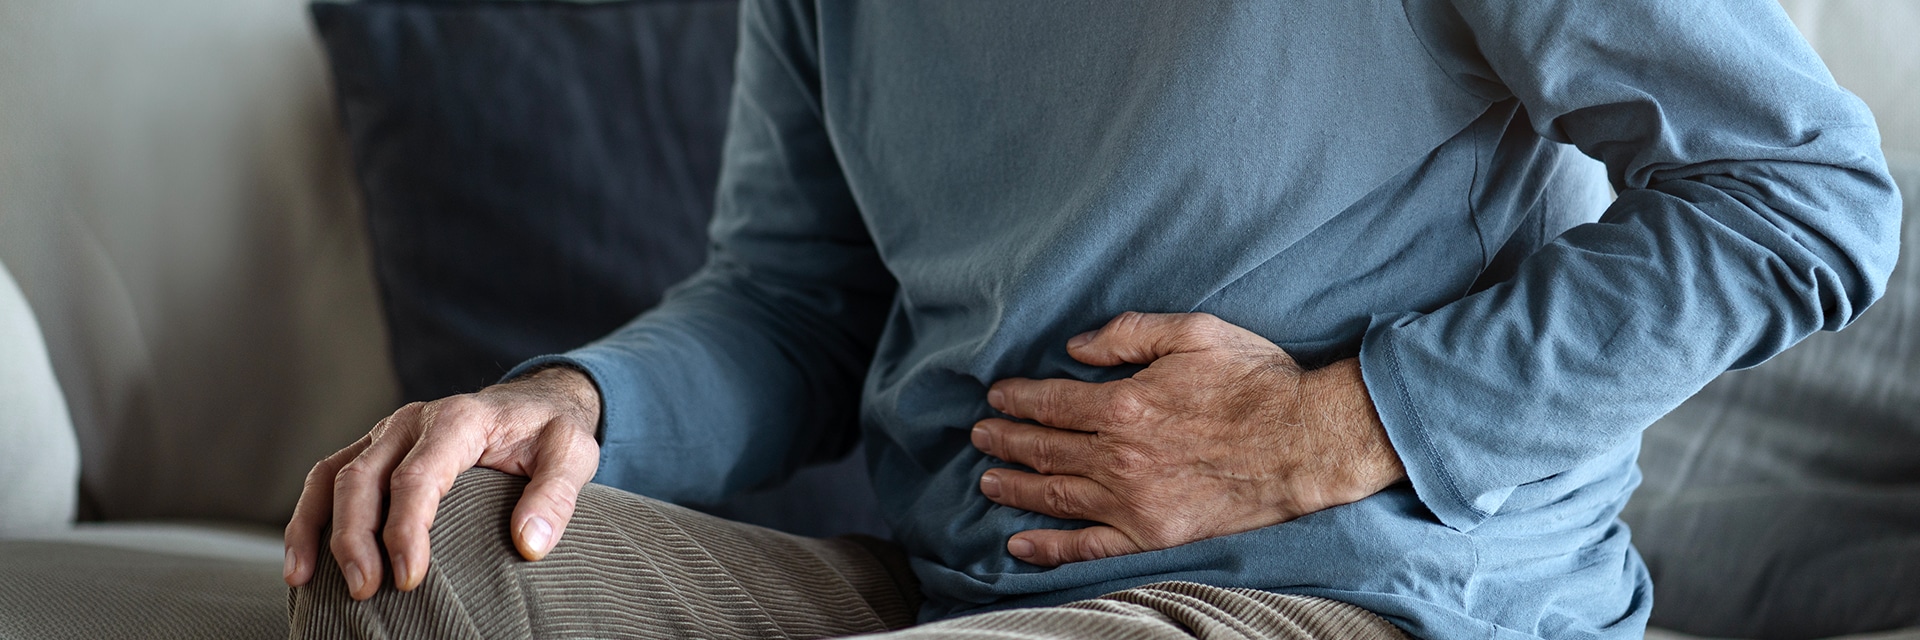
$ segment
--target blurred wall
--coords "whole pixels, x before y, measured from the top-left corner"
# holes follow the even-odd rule
[[[83,452],[83,511],[106,517],[219,517],[283,522],[310,464],[367,431],[396,398],[344,146],[334,123],[324,65],[298,0],[0,0],[0,259],[13,271],[36,311],[73,415]]]
[[[88,510],[102,517],[214,517],[280,522],[311,462],[356,438],[393,407],[394,390],[355,193],[333,117],[325,69],[300,0],[0,0],[0,258],[20,281],[40,320],[81,439]],[[1877,113],[1891,153],[1920,157],[1920,23],[1920,2],[1905,0],[1785,0],[1789,12],[1827,59],[1841,83],[1862,96]]]
[[[1891,155],[1904,156],[1910,161],[1920,160],[1920,0],[1783,0],[1783,5],[1797,25],[1827,63],[1839,83],[1862,98],[1874,112],[1883,137],[1883,147]]]

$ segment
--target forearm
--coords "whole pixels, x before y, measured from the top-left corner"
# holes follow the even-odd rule
[[[1550,476],[1621,444],[1728,368],[1755,365],[1818,329],[1843,324],[1866,301],[1846,289],[1874,289],[1870,284],[1851,283],[1815,251],[1800,248],[1756,215],[1739,216],[1733,198],[1704,196],[1698,205],[1659,193],[1625,195],[1615,208],[1632,212],[1608,222],[1576,228],[1529,260],[1513,280],[1425,315],[1413,313],[1377,317],[1363,343],[1362,361],[1369,387],[1417,486],[1439,497],[1427,501],[1437,510],[1472,505],[1471,511],[1442,516],[1469,523],[1499,509],[1503,489]]]
[[[601,426],[602,458],[597,481],[665,499],[705,502],[782,477],[804,463],[843,453],[857,438],[858,396],[885,300],[869,296],[820,293],[830,298],[806,303],[764,291],[764,287],[709,269],[674,292],[663,305],[603,339],[569,353],[528,361],[520,369],[564,362],[589,373],[604,399]],[[822,313],[823,306],[842,313]]]
[[[1772,4],[1729,0],[1711,11],[1682,10],[1656,1],[1607,6],[1548,2],[1517,5],[1460,0],[1455,18],[1475,39],[1433,42],[1438,59],[1458,70],[1465,86],[1492,101],[1519,100],[1533,130],[1545,139],[1568,143],[1605,162],[1619,197],[1598,222],[1575,227],[1528,258],[1509,281],[1427,313],[1407,312],[1374,316],[1360,354],[1368,389],[1422,499],[1447,524],[1466,530],[1499,510],[1513,487],[1549,477],[1615,449],[1726,369],[1756,365],[1817,330],[1842,328],[1878,297],[1896,252],[1899,199],[1883,169],[1870,113],[1832,82]],[[1573,23],[1613,36],[1657,38],[1658,46],[1620,47],[1616,40],[1574,41],[1553,38],[1554,26]],[[1417,11],[1437,3],[1410,3],[1418,17],[1444,22],[1449,16]]]

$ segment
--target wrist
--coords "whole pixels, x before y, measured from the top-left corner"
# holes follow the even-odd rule
[[[590,375],[584,370],[571,364],[555,363],[532,370],[511,380],[509,384],[526,386],[529,390],[561,405],[564,412],[573,417],[594,435],[600,420],[602,400],[596,384]]]
[[[1301,379],[1304,420],[1319,422],[1322,429],[1336,436],[1346,450],[1347,470],[1355,487],[1369,495],[1406,478],[1406,470],[1392,444],[1363,379],[1358,358],[1349,358],[1303,374]]]

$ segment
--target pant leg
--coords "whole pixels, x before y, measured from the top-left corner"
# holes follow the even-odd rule
[[[315,578],[292,593],[291,637],[432,638],[660,638],[725,637],[784,638],[831,637],[901,628],[914,622],[919,592],[898,548],[877,540],[806,538],[727,521],[599,485],[584,488],[574,517],[554,550],[541,562],[524,561],[513,548],[506,523],[526,480],[486,469],[463,472],[441,505],[431,532],[432,563],[421,587],[402,593],[388,585],[366,602],[351,601],[336,564],[323,548]]]
[[[868,637],[889,640],[1059,640],[1082,639],[1148,640],[1221,639],[1329,640],[1407,640],[1407,636],[1388,621],[1357,606],[1324,598],[1275,594],[1249,589],[1228,589],[1187,582],[1161,582],[1055,607],[1007,610],[962,617]]]

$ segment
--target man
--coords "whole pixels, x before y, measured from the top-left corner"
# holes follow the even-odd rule
[[[1867,109],[1837,86],[1772,2],[1341,1],[1290,3],[748,2],[709,265],[660,306],[609,337],[566,355],[534,359],[480,393],[404,408],[314,470],[286,536],[297,633],[640,636],[841,635],[931,623],[894,633],[927,637],[1637,637],[1649,616],[1651,582],[1616,515],[1635,485],[1639,431],[1725,369],[1755,365],[1818,329],[1840,329],[1876,298],[1893,264],[1899,208]],[[708,499],[764,483],[845,448],[864,435],[881,507],[897,540],[798,538],[736,525],[585,483],[592,478],[664,500]],[[1617,199],[1593,198],[1602,184],[1581,155],[1601,160]],[[475,465],[530,477],[524,489],[499,474],[459,474]]]

